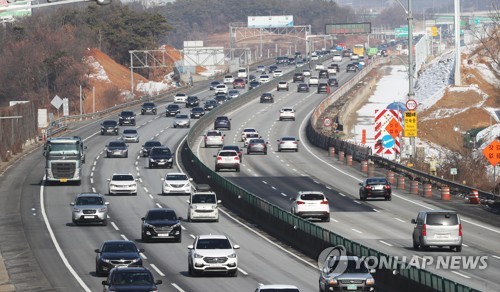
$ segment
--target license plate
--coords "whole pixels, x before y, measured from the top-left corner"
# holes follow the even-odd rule
[[[435,237],[440,238],[447,238],[450,236],[447,234],[437,234],[437,236]]]
[[[159,237],[167,237],[170,235],[168,234],[158,234]]]
[[[91,215],[85,215],[84,218],[87,219],[92,219],[95,217]]]
[[[167,162],[158,162],[159,165],[163,165]]]
[[[64,183],[68,181],[68,179],[67,178],[63,178],[59,180],[61,181],[60,182]]]
[[[357,285],[353,284],[348,284],[347,286],[347,290],[357,290]]]
[[[114,154],[121,154],[121,152],[119,151],[114,151]]]
[[[384,188],[381,186],[374,186],[373,189],[376,190],[381,190]]]

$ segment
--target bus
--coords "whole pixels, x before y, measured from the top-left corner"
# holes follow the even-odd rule
[[[353,49],[353,53],[358,55],[361,59],[365,54],[365,50],[364,45],[360,44],[356,44]]]

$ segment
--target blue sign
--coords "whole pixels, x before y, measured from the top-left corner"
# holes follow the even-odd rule
[[[394,138],[390,135],[386,135],[382,137],[382,144],[385,149],[394,147],[395,142]]]

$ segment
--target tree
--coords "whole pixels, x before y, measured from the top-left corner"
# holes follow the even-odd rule
[[[479,48],[478,53],[491,59],[492,65],[497,71],[500,70],[500,3],[497,1],[491,1],[491,8],[489,18],[491,19],[491,23],[485,23],[477,25],[474,24],[470,31],[474,37],[480,44]]]

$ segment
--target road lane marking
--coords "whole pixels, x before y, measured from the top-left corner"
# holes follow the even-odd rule
[[[267,184],[267,182],[265,181],[261,181],[265,184]]]
[[[237,268],[239,272],[240,271],[242,274],[247,275],[248,275],[248,273],[239,267]]]
[[[379,210],[375,209],[372,210],[375,212],[381,212]]]
[[[359,204],[360,204],[362,203],[356,200],[352,200],[356,203]]]
[[[155,199],[154,198],[152,194],[149,194],[149,196],[151,199]]]
[[[331,217],[330,216],[330,220],[335,222],[338,223],[339,221]]]
[[[500,260],[500,256],[492,255],[491,256],[493,257]]]
[[[401,219],[394,217],[394,219],[399,221],[403,223],[405,223],[405,221]]]
[[[128,239],[124,234],[120,234],[121,236],[124,240],[128,241]]]
[[[456,271],[451,271],[451,272],[456,274],[464,278],[468,279],[472,278],[464,274],[460,273]]]
[[[90,183],[93,184],[94,182],[92,176],[90,179]]]
[[[324,186],[328,189],[331,190],[333,189],[329,186]]]
[[[284,193],[281,193],[282,196],[288,196]]]
[[[149,190],[145,187],[143,187],[144,191],[147,193],[149,193]]]
[[[157,207],[162,208],[161,204],[157,203],[156,202],[156,206],[159,206]]]
[[[350,229],[360,234],[363,232],[356,229],[352,228]]]
[[[96,192],[96,191],[95,187],[92,187],[92,190],[95,194]]]
[[[184,290],[179,286],[175,283],[172,283],[170,284],[180,292],[185,292],[185,290]]]
[[[388,246],[391,246],[392,248],[393,245],[384,241],[380,240],[378,241]]]
[[[271,188],[275,190],[276,190],[276,187],[272,186]]]
[[[146,260],[148,259],[144,253],[141,252],[139,253],[142,258]]]
[[[340,193],[338,194],[344,197],[346,197],[346,195],[342,193]]]
[[[194,240],[196,236],[192,234],[190,234],[190,238],[191,236]]]
[[[115,223],[113,222],[111,222],[111,224],[116,231],[119,231],[119,229]]]
[[[166,275],[162,273],[154,264],[150,264],[150,265],[160,276],[164,277]]]

